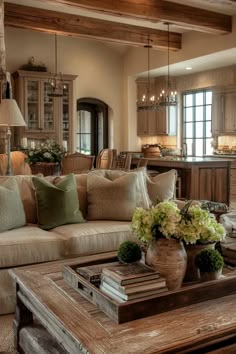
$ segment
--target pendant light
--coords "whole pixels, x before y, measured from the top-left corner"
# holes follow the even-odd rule
[[[167,81],[166,90],[163,89],[160,95],[159,101],[159,105],[162,106],[173,106],[177,105],[177,92],[173,90],[172,90],[171,86],[170,73],[170,40],[169,23],[166,23],[168,27],[168,64]]]
[[[51,97],[62,97],[64,94],[65,85],[63,82],[62,76],[61,72],[57,73],[57,35],[55,32],[55,73],[51,73],[51,75],[49,79],[49,81],[51,88],[51,92],[48,93],[48,96]]]
[[[150,40],[151,42],[149,35],[148,36],[148,44],[143,47],[146,48],[147,48],[147,61],[148,65],[147,76],[147,84],[146,91],[147,92],[143,93],[140,103],[138,100],[137,105],[137,109],[138,111],[143,110],[153,110],[158,109],[158,104],[156,104],[155,97],[155,95],[151,94],[150,83],[150,50],[152,47],[152,45],[150,45]]]

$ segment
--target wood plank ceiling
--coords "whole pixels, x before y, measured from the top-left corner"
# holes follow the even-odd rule
[[[232,32],[232,17],[227,15],[163,0],[121,0],[117,1],[105,0],[51,0],[50,3],[68,5],[73,13],[73,9],[87,9],[97,13],[111,15],[109,21],[96,18],[88,17],[45,9],[20,5],[11,3],[5,3],[5,26],[10,26],[66,35],[107,40],[120,43],[138,46],[144,46],[147,42],[149,36],[153,48],[158,49],[167,49],[168,45],[168,35],[167,31],[152,28],[143,26],[143,21],[141,26],[119,23],[116,18],[128,18],[144,20],[147,24],[151,22],[160,23],[168,22],[182,28],[211,33],[216,34],[226,34]],[[174,50],[181,49],[181,33],[170,32],[169,41],[169,49]],[[47,0],[40,1],[46,4]]]

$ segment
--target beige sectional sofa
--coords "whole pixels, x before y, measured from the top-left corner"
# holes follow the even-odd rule
[[[176,180],[176,172],[173,170],[157,176],[151,181],[146,175],[144,169],[128,173],[121,171],[95,170],[87,174],[75,175],[79,205],[86,222],[61,225],[49,230],[44,230],[38,226],[37,205],[37,199],[31,176],[22,176],[0,177],[0,190],[8,179],[14,179],[17,183],[25,212],[26,224],[20,227],[0,232],[0,314],[10,313],[14,311],[14,297],[12,281],[8,273],[9,269],[19,266],[62,259],[68,257],[87,255],[117,250],[121,242],[132,238],[130,223],[134,208],[140,206],[148,208],[157,199],[169,199],[174,197]],[[65,177],[41,177],[56,186]],[[0,208],[5,208],[2,204],[0,198]]]

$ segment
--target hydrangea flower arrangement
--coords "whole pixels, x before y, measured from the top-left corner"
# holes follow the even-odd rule
[[[164,237],[168,239],[172,237],[179,238],[178,231],[178,226],[181,219],[180,211],[175,203],[171,201],[163,201],[158,204],[150,209],[146,210],[142,208],[136,208],[133,214],[131,227],[134,234],[141,242],[146,243],[150,242],[153,238]]]
[[[39,145],[34,149],[27,149],[23,152],[27,155],[26,161],[30,164],[34,164],[38,162],[61,162],[66,152],[65,148],[54,141],[52,140],[47,140]]]
[[[189,244],[202,243],[215,242],[223,240],[225,236],[225,230],[223,226],[215,219],[214,215],[210,214],[208,210],[203,210],[200,206],[194,205],[196,206],[190,206],[185,213],[182,213],[181,221],[179,225],[179,233],[180,237],[184,240],[186,244],[191,243]]]
[[[203,209],[199,206],[189,206],[180,210],[174,202],[170,201],[164,201],[147,210],[140,208],[136,208],[133,214],[131,226],[133,233],[139,240],[145,244],[150,242],[152,239],[156,239],[162,237],[169,239],[172,237],[183,240],[187,244],[203,243],[221,241],[225,236],[225,231],[223,226],[216,221],[215,217],[206,210]]]

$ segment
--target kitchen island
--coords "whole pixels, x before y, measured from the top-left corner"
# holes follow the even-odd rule
[[[208,200],[225,203],[229,206],[230,198],[230,178],[231,160],[228,158],[204,157],[189,157],[185,158],[172,156],[174,157],[164,157],[148,158],[147,170],[155,170],[160,173],[165,172],[171,169],[176,169],[178,173],[177,197],[187,199],[195,199]],[[137,159],[132,157],[132,163],[135,163]]]

